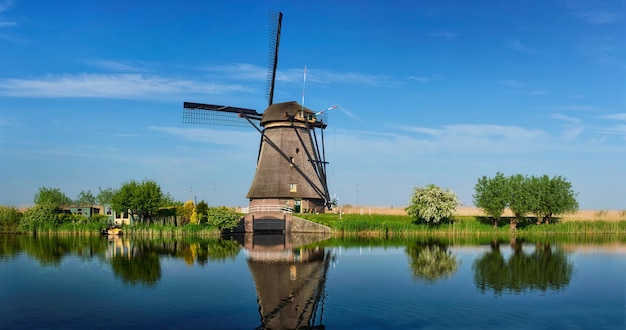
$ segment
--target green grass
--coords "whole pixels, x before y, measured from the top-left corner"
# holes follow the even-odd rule
[[[503,218],[495,228],[492,223],[487,217],[467,216],[460,216],[435,224],[430,224],[414,221],[410,216],[392,215],[342,215],[341,217],[337,214],[306,214],[301,217],[330,227],[334,235],[371,235],[375,236],[418,235],[447,236],[465,235],[478,236],[500,236],[507,237],[514,233],[516,236],[559,235],[601,234],[626,235],[626,221],[570,221],[559,223],[557,218],[556,223],[535,225],[532,218],[517,224],[517,228],[513,233],[509,227],[509,218]]]

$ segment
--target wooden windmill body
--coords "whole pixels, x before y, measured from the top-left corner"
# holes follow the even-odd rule
[[[261,135],[257,159],[256,172],[247,196],[250,202],[245,224],[245,231],[264,230],[291,230],[293,213],[315,212],[320,213],[331,206],[326,177],[326,166],[323,135],[326,124],[319,118],[317,113],[296,102],[273,103],[273,93],[277,62],[277,55],[282,14],[276,16],[275,43],[271,45],[270,65],[268,71],[268,95],[269,105],[265,111],[260,113],[255,110],[228,106],[185,102],[184,106],[183,121],[188,123],[254,127]]]

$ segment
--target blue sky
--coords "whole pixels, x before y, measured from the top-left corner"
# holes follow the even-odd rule
[[[178,200],[203,199],[211,205],[243,206],[254,174],[259,135],[254,129],[182,124],[183,101],[231,105],[263,111],[267,104],[265,97],[269,34],[269,11],[284,13],[274,102],[301,101],[304,86],[306,107],[319,110],[338,105],[328,116],[329,126],[325,133],[329,186],[341,204],[406,207],[414,186],[433,184],[456,191],[464,205],[471,205],[476,179],[497,174],[562,175],[572,183],[582,209],[626,209],[626,9],[623,1],[372,1],[156,1],[0,0],[0,205],[30,205],[39,187],[57,187],[73,199],[83,190],[120,186],[126,180],[152,179]],[[303,68],[307,66],[307,80],[303,85]]]

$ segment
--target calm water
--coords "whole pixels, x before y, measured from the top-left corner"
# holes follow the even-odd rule
[[[0,236],[0,328],[137,328],[284,329],[313,327],[335,329],[626,329],[626,246],[618,240],[592,243],[522,242],[493,242],[489,240],[466,242],[418,239],[386,240],[328,240],[303,246],[319,237],[250,236],[231,239],[164,239],[158,240],[98,237],[44,237]]]

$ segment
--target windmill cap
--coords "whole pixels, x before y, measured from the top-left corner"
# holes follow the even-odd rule
[[[295,116],[298,112],[302,111],[306,114],[315,114],[315,112],[301,105],[295,101],[290,102],[274,103],[267,108],[264,112],[262,116],[260,124],[264,125],[268,123],[280,121],[289,121],[286,114],[290,116]]]

